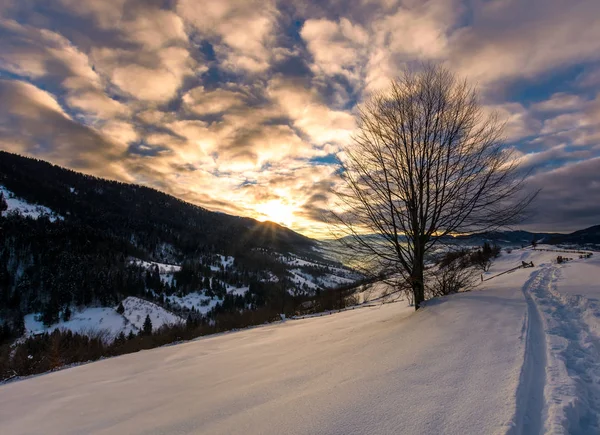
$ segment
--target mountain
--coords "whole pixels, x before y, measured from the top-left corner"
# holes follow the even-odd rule
[[[0,340],[14,338],[30,328],[26,323],[38,322],[50,328],[69,323],[70,316],[81,318],[86,308],[103,307],[114,309],[128,297],[140,298],[172,312],[176,317],[215,324],[218,317],[227,318],[228,325],[236,327],[235,319],[247,311],[262,310],[267,319],[279,313],[293,312],[309,297],[320,294],[321,290],[349,284],[359,277],[337,263],[325,259],[317,242],[280,225],[211,211],[147,187],[106,180],[59,167],[46,162],[0,151]],[[112,314],[103,312],[99,319],[111,318]]]
[[[473,245],[480,245],[485,241],[503,246],[511,246],[516,247],[530,244],[534,239],[539,243],[543,243],[553,245],[574,245],[583,247],[588,246],[594,247],[600,244],[600,225],[596,225],[591,227],[566,234],[554,233],[536,233],[525,231],[505,231],[459,236],[448,239],[461,243]]]
[[[551,233],[537,233],[520,230],[514,230],[512,231],[497,231],[486,233],[479,233],[466,235],[462,235],[446,238],[450,242],[479,246],[486,242],[508,247],[516,247],[530,245],[534,239],[538,242],[548,243],[550,239],[557,234]]]
[[[258,247],[284,251],[288,250],[306,253],[315,245],[314,241],[291,230],[270,222],[259,222],[253,219],[233,216],[208,210],[147,187],[106,180],[72,171],[46,162],[0,151],[0,183],[17,197],[29,202],[47,207],[70,223],[90,227],[121,239],[136,238],[131,242],[156,260],[162,260],[164,255],[160,248],[160,243],[171,245],[179,257],[205,249],[216,249],[228,253],[232,253]]]
[[[579,230],[569,234],[554,234],[547,243],[554,244],[586,245],[600,245],[600,225],[596,225],[585,229]]]
[[[553,233],[533,232],[520,230],[502,231],[496,231],[485,233],[479,233],[454,236],[446,236],[442,238],[442,243],[470,246],[481,246],[485,242],[506,247],[518,247],[530,245],[535,238],[535,242],[555,245],[562,244],[567,245],[590,246],[600,245],[600,224],[568,234]],[[375,234],[360,236],[372,242],[382,241],[381,237]],[[322,246],[332,246],[329,250],[333,250],[333,247],[342,245],[338,241],[332,240],[322,242]]]

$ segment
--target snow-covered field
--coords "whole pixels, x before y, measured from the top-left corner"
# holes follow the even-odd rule
[[[49,220],[53,222],[58,219],[65,219],[47,207],[40,205],[30,203],[17,197],[10,191],[0,184],[0,192],[2,192],[7,205],[6,214],[13,213],[17,213],[24,217],[29,217],[37,220],[41,216],[47,216]]]
[[[600,317],[600,258],[578,259],[559,266],[553,262],[558,254],[542,251],[516,250],[497,259],[488,277],[526,261],[534,261],[535,268],[520,269],[484,282],[477,290],[428,302],[425,308],[416,313],[402,302],[367,307],[325,316],[284,322],[118,357],[0,386],[0,418],[2,434],[44,433],[49,434],[98,433],[159,434],[173,433],[248,434],[281,433],[292,434],[419,434],[428,433],[467,434],[600,433],[600,340],[598,324]]]

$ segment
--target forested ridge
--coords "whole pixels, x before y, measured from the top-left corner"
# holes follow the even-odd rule
[[[323,259],[316,248],[316,242],[279,225],[210,211],[150,188],[107,180],[79,173],[44,162],[0,151],[0,187],[4,192],[1,203],[17,199],[52,211],[29,217],[7,207],[0,208],[0,342],[7,346],[25,333],[24,315],[35,313],[36,320],[48,326],[69,320],[72,313],[86,306],[115,307],[125,298],[132,296],[152,302],[176,314],[197,331],[215,331],[271,319],[279,313],[293,313],[309,299],[320,298],[322,307],[333,305],[335,297],[325,296],[327,283],[318,279],[332,275],[332,270],[351,276],[351,272]],[[159,274],[158,264],[175,265],[171,274]],[[181,302],[191,293],[198,295],[195,306]],[[26,341],[35,349],[42,336]],[[305,258],[292,268],[290,258]],[[76,342],[91,344],[89,340],[83,339]],[[255,312],[249,318],[244,312]]]

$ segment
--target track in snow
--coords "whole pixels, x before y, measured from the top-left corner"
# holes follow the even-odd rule
[[[559,270],[552,266],[546,266],[532,274],[522,289],[528,305],[527,317],[525,358],[517,395],[517,414],[513,433],[532,434],[546,432],[566,432],[572,434],[600,433],[600,341],[593,335],[584,319],[581,298],[563,297],[556,288],[556,278]]]
[[[517,394],[515,425],[510,432],[514,435],[527,434],[541,434],[543,425],[542,416],[544,408],[544,398],[546,355],[546,340],[542,320],[537,306],[531,295],[531,290],[544,284],[544,270],[535,271],[522,288],[527,304],[527,311],[524,328],[526,342],[524,359]]]

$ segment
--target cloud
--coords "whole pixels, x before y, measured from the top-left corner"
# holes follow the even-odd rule
[[[314,73],[332,76],[339,74],[344,75],[352,81],[359,81],[362,67],[365,61],[366,50],[369,39],[369,35],[360,25],[351,23],[347,18],[342,18],[339,22],[335,22],[323,19],[312,19],[305,22],[300,33],[314,59]]]
[[[312,89],[308,89],[300,83],[294,81],[274,80],[269,84],[268,94],[278,104],[285,114],[291,118],[294,126],[307,135],[314,144],[321,146],[331,142],[344,143],[348,141],[355,126],[355,118],[346,111],[332,110],[322,102],[318,94]]]
[[[596,17],[598,13],[598,3],[594,0],[583,0],[575,3],[562,0],[532,0],[527,2],[507,1],[496,1],[490,2],[478,0],[473,3],[471,11],[471,25],[462,27],[452,34],[450,40],[451,46],[448,55],[450,62],[461,72],[483,82],[493,81],[505,78],[524,77],[531,78],[538,74],[554,69],[572,65],[578,62],[598,59],[600,55],[600,29],[596,24]]]
[[[212,115],[226,112],[237,109],[242,109],[247,103],[248,98],[246,94],[237,90],[219,89],[207,92],[203,86],[199,86],[187,92],[182,99],[188,109],[199,115]]]
[[[540,112],[561,112],[577,110],[582,108],[586,101],[579,95],[572,94],[561,92],[552,95],[550,99],[542,101],[532,105],[532,110]]]
[[[277,22],[278,11],[273,0],[232,0],[220,2],[198,2],[194,0],[181,0],[177,7],[177,12],[183,17],[204,37],[211,41],[214,45],[217,56],[221,58],[222,66],[228,69],[253,73],[260,73],[270,66],[271,50],[274,39],[274,32]]]
[[[95,49],[91,52],[92,59],[102,72],[110,77],[112,83],[127,95],[140,100],[157,103],[166,102],[174,97],[183,83],[185,77],[194,74],[193,69],[196,62],[189,55],[187,49],[179,47],[169,47],[155,52],[140,52],[127,50],[103,48]],[[200,73],[204,69],[199,67]]]
[[[329,204],[329,187],[337,182],[331,157],[350,141],[356,125],[356,107],[374,91],[385,88],[404,66],[418,67],[419,61],[439,62],[479,86],[485,113],[496,112],[506,123],[505,140],[519,155],[525,168],[533,168],[532,183],[567,185],[568,175],[579,169],[590,175],[600,151],[600,34],[595,22],[600,6],[596,0],[533,0],[526,2],[507,0],[364,0],[357,2],[226,0],[216,2],[145,0],[59,0],[43,3],[11,0],[0,3],[0,91],[3,103],[0,109],[0,146],[8,150],[25,153],[92,174],[149,185],[204,206],[231,213],[264,218],[269,206],[289,214],[292,227],[310,234],[326,234],[322,216]],[[543,219],[560,227],[549,207]]]
[[[600,158],[594,158],[588,160],[572,164],[547,172],[539,174],[531,179],[528,184],[531,189],[541,188],[542,189],[534,204],[535,214],[529,224],[531,228],[535,228],[541,231],[555,231],[559,229],[565,231],[572,231],[598,224],[598,216],[600,216],[600,203],[589,199],[600,197],[600,183],[597,175],[600,171]]]
[[[119,159],[123,150],[118,143],[109,140],[92,128],[82,125],[71,118],[62,108],[52,95],[25,82],[12,80],[0,80],[0,99],[4,102],[0,107],[0,136],[3,148],[16,152],[47,158],[55,163],[87,170],[93,172],[101,167],[104,176],[129,180],[129,176],[121,171]]]
[[[63,82],[73,87],[82,84],[87,84],[94,87],[100,86],[100,79],[91,66],[86,55],[82,53],[67,39],[58,33],[45,29],[38,29],[32,26],[23,25],[9,19],[0,19],[0,36],[4,42],[0,45],[0,68],[16,75],[32,78],[47,77],[59,83]]]

